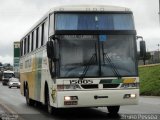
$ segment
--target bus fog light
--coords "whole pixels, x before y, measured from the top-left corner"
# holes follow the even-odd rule
[[[71,97],[67,96],[65,96],[64,99],[66,101],[70,101],[71,99]]]
[[[136,94],[131,94],[130,97],[132,98],[136,98]]]
[[[125,94],[123,98],[126,99],[132,98],[136,98],[136,94]]]

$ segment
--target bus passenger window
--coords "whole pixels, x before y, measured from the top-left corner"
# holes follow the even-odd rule
[[[41,46],[45,45],[44,44],[44,24],[46,23],[43,23],[41,29]]]
[[[26,37],[26,55],[28,52],[28,37]]]
[[[34,32],[34,42],[33,40],[34,44],[33,50],[34,49],[35,51],[36,47],[36,36],[37,38],[36,33],[37,33],[35,29]]]
[[[39,26],[36,30],[36,48],[38,48],[38,44],[39,36],[38,37],[39,30]]]
[[[26,53],[26,49],[27,43],[26,45],[27,39],[25,37],[24,42],[24,56]]]
[[[34,41],[34,31],[32,32],[31,43],[31,51],[33,51]]]
[[[30,51],[30,35],[28,35],[28,54]]]
[[[46,43],[48,40],[48,24],[47,20],[44,24],[44,40],[43,44],[47,44]]]
[[[21,49],[20,54],[22,57],[23,55],[23,41],[22,39],[20,46],[20,51]]]

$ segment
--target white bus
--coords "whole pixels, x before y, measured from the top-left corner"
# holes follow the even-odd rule
[[[107,107],[110,114],[111,113],[118,113],[120,106],[125,105],[134,105],[138,104],[139,94],[139,85],[138,70],[137,57],[136,36],[136,32],[134,24],[133,13],[127,8],[111,6],[91,6],[86,5],[82,6],[66,6],[56,7],[51,10],[28,31],[20,41],[21,50],[20,65],[20,70],[21,92],[26,98],[27,105],[32,105],[36,102],[40,102],[47,106],[49,114],[56,110],[52,108],[99,107]]]

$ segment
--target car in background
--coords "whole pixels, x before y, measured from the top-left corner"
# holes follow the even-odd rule
[[[15,77],[14,72],[9,70],[5,71],[3,71],[2,78],[2,84],[4,85],[8,85],[8,82],[10,78]]]
[[[20,88],[20,82],[18,78],[13,78],[15,77],[11,78],[10,77],[8,84],[8,86],[9,88],[14,87]]]

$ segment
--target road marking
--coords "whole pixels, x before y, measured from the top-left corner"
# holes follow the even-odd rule
[[[19,115],[18,114],[18,113],[13,110],[10,108],[0,100],[0,105],[7,113],[5,114],[17,115],[18,115],[18,116],[18,120],[26,120],[24,119]],[[2,103],[3,103],[3,104],[2,105]]]

